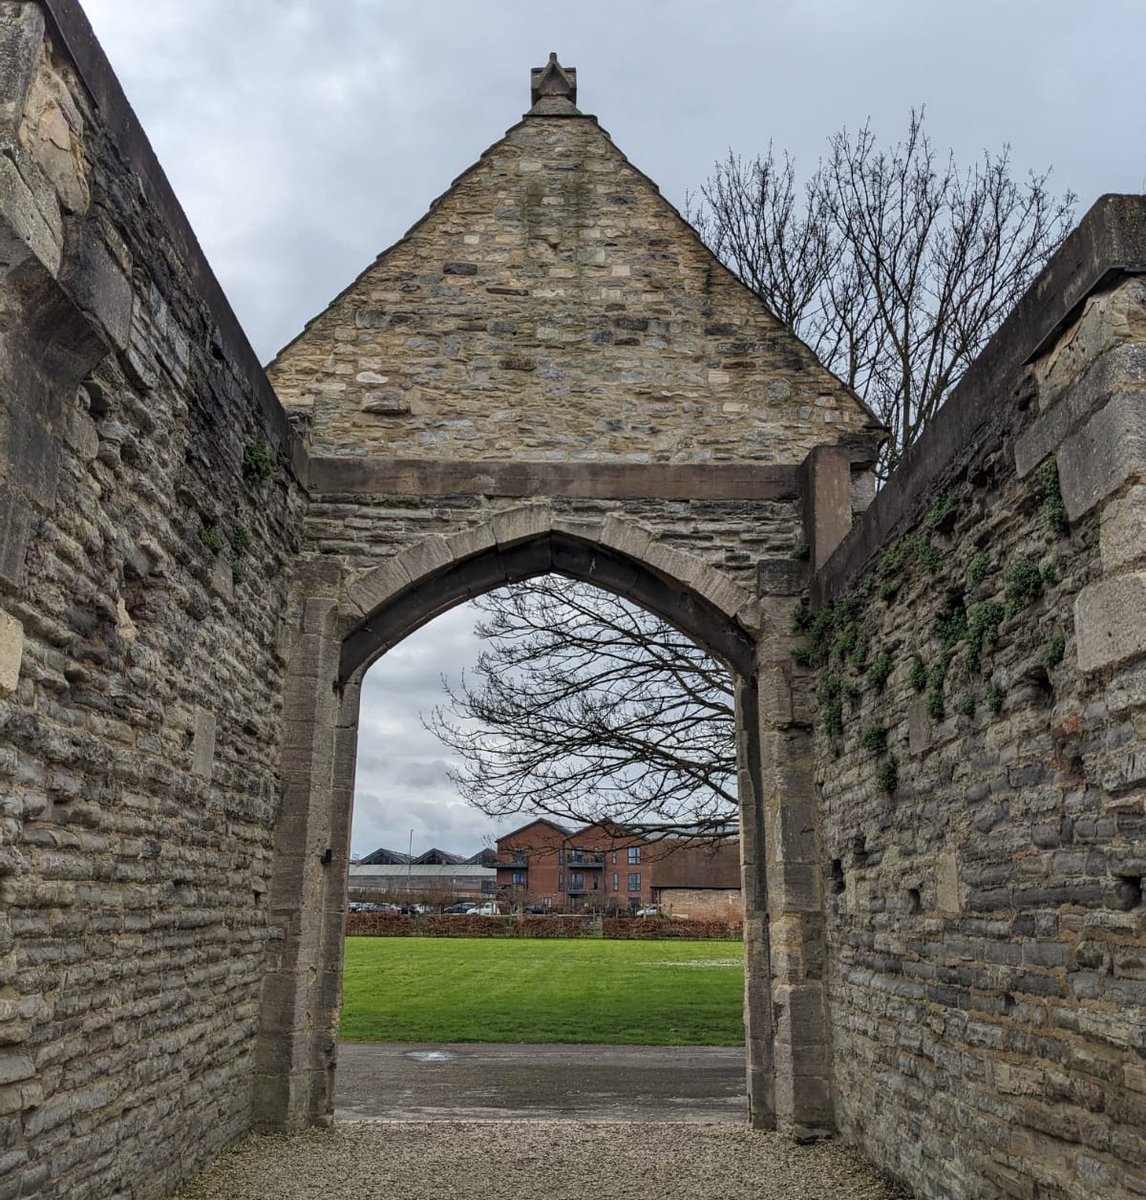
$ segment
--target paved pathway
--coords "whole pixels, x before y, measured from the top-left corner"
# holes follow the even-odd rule
[[[335,1115],[339,1119],[386,1118],[405,1120],[531,1119],[685,1121],[738,1121],[746,1119],[744,1047],[671,1047],[572,1045],[366,1043],[342,1043],[339,1050]]]

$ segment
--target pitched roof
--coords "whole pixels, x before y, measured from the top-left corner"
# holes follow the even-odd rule
[[[407,864],[412,860],[408,854],[383,848],[379,848],[359,860],[359,865],[402,865]]]

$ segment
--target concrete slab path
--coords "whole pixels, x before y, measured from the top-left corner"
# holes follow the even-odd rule
[[[575,1045],[374,1043],[341,1043],[336,1088],[336,1119],[386,1118],[399,1120],[556,1119],[584,1121],[621,1120],[685,1122],[738,1121],[746,1119],[744,1047],[676,1047]]]

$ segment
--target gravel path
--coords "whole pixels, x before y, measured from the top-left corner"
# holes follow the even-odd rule
[[[800,1147],[776,1135],[752,1131],[742,1124],[684,1125],[673,1123],[590,1124],[564,1121],[430,1122],[360,1121],[292,1135],[252,1135],[179,1194],[177,1200],[444,1200],[472,1196],[488,1200],[581,1200],[594,1194],[629,1200],[898,1200],[900,1193],[880,1181],[867,1164],[832,1143]]]

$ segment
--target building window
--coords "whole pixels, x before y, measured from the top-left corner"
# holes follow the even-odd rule
[[[630,847],[628,850],[628,861],[629,865],[635,865],[640,863],[641,857],[640,847]]]
[[[615,892],[619,891],[619,874],[615,871],[612,876],[612,890]]]
[[[558,865],[561,866],[565,865],[565,853],[562,849],[558,853]]]
[[[628,892],[639,892],[641,889],[641,877],[640,873],[628,873]]]
[[[570,872],[570,891],[576,892],[584,890],[584,877],[583,873],[575,872]]]
[[[613,851],[611,857],[612,865],[617,865],[617,855],[616,851]]]
[[[514,887],[524,887],[526,884],[526,873],[523,871],[516,871],[512,873],[512,882]]]
[[[557,877],[557,891],[564,891],[564,873],[559,873]]]

